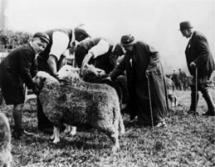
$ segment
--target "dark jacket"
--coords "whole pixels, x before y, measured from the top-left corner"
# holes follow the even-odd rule
[[[24,101],[24,96],[23,83],[25,83],[26,84],[28,88],[33,88],[34,84],[32,79],[33,75],[35,75],[36,71],[35,56],[35,52],[31,46],[29,45],[31,44],[27,44],[23,46],[14,50],[1,62],[0,67],[0,84],[2,88],[3,95],[5,99],[7,104],[14,104],[23,103]]]
[[[133,112],[137,113],[139,120],[145,124],[151,124],[150,108],[149,97],[149,88],[150,86],[152,109],[154,119],[154,123],[160,122],[165,115],[167,111],[166,90],[164,81],[164,77],[163,70],[161,64],[159,60],[159,53],[147,44],[142,42],[136,42],[132,52],[127,52],[124,58],[120,64],[110,73],[110,77],[114,80],[118,75],[122,74],[125,69],[127,77],[127,82],[129,93],[131,103],[130,104]],[[146,71],[150,71],[149,78],[146,77]],[[151,83],[148,86],[148,80]]]
[[[209,47],[206,37],[200,33],[196,31],[194,31],[192,36],[187,46],[185,51],[187,63],[188,68],[191,75],[195,75],[195,70],[190,68],[190,64],[193,60],[195,62],[198,69],[198,75],[200,78],[206,75],[210,75],[215,68],[214,60],[210,50]]]

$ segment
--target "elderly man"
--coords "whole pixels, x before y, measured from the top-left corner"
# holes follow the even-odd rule
[[[198,101],[198,91],[202,91],[201,92],[206,102],[208,107],[208,111],[204,114],[210,116],[214,116],[215,114],[215,106],[212,98],[209,92],[209,80],[213,71],[215,68],[214,60],[209,47],[207,40],[205,36],[199,32],[195,31],[193,31],[191,23],[188,21],[184,21],[180,23],[180,30],[183,36],[190,39],[189,40],[185,52],[186,55],[187,65],[190,73],[193,77],[193,81],[191,85],[191,101],[190,110],[187,112],[195,115]]]
[[[110,77],[113,81],[120,74],[126,70],[127,82],[129,93],[130,98],[129,105],[131,117],[138,116],[138,122],[142,125],[146,125],[144,126],[150,125],[154,126],[155,125],[159,127],[165,126],[164,118],[166,114],[167,110],[167,100],[163,71],[159,58],[159,55],[157,51],[147,44],[139,41],[135,42],[134,36],[130,35],[124,35],[121,39],[121,43],[126,52],[125,56],[121,63],[110,73]]]
[[[22,110],[25,98],[25,93],[24,89],[23,84],[26,84],[28,88],[33,89],[34,93],[37,94],[39,90],[33,82],[32,78],[35,74],[36,69],[35,62],[36,56],[46,48],[49,42],[49,38],[47,34],[41,33],[36,33],[31,41],[27,44],[26,44],[19,48],[15,49],[1,62],[0,67],[0,84],[2,91],[3,96],[7,104],[13,104],[13,115],[15,126],[13,133],[13,136],[18,139],[21,137],[24,131],[22,127]]]
[[[50,42],[46,49],[42,52],[40,54],[38,57],[38,70],[41,71],[45,71],[57,78],[58,78],[57,73],[57,72],[63,65],[65,61],[65,56],[67,52],[68,54],[68,49],[75,47],[75,44],[89,37],[89,34],[83,29],[77,26],[74,30],[70,29],[58,29],[50,30],[46,32],[50,38]],[[38,129],[44,132],[45,133],[51,133],[53,128],[52,124],[45,116],[42,110],[42,108],[39,99],[37,100],[38,110],[38,114],[37,112],[38,120]]]

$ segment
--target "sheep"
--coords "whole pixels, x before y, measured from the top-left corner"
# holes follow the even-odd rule
[[[10,167],[12,162],[11,147],[11,132],[8,119],[6,117],[3,113],[0,113],[0,167]]]
[[[118,138],[120,134],[124,134],[125,130],[123,121],[122,116],[120,112],[119,100],[115,89],[108,85],[104,84],[97,84],[85,82],[79,77],[75,76],[74,78],[72,74],[66,78],[68,81],[66,85],[59,82],[47,73],[39,71],[36,75],[34,79],[35,83],[39,85],[43,85],[43,87],[39,95],[40,100],[42,104],[43,110],[48,119],[54,124],[53,135],[54,133],[54,138],[53,143],[57,143],[60,141],[59,134],[59,128],[63,122],[64,123],[76,126],[86,124],[84,125],[89,125],[105,133],[112,140],[114,144],[112,148],[114,152],[120,148]],[[40,82],[44,82],[43,84]]]
[[[59,79],[59,80],[63,80],[68,77],[70,76],[74,78],[74,77],[79,78],[80,70],[79,68],[76,68],[70,65],[64,65],[58,72],[57,74]]]

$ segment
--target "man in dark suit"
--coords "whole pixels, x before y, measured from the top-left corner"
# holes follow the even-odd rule
[[[36,95],[39,91],[31,78],[36,74],[36,66],[35,62],[36,56],[39,53],[44,50],[49,42],[49,38],[47,34],[43,33],[36,33],[31,41],[27,44],[15,49],[1,62],[0,67],[0,88],[1,86],[3,96],[7,105],[11,104],[14,106],[13,111],[13,115],[15,127],[13,132],[13,136],[18,139],[20,138],[24,131],[22,128],[22,110],[25,98],[25,90],[23,84],[26,84],[27,87],[33,90]]]
[[[193,30],[191,25],[189,21],[185,21],[180,23],[180,30],[183,36],[190,39],[188,43],[185,51],[187,63],[188,68],[190,73],[193,77],[193,80],[191,86],[191,102],[190,109],[187,113],[196,113],[196,109],[198,101],[198,91],[202,91],[201,92],[207,104],[208,108],[208,111],[203,115],[214,116],[215,114],[215,106],[212,98],[209,92],[209,81],[212,73],[215,68],[214,60],[210,50],[209,47],[208,42],[205,36],[199,32]],[[196,82],[198,86],[196,88]]]

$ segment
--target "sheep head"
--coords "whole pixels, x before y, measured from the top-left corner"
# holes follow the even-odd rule
[[[78,68],[73,67],[70,65],[64,65],[58,72],[58,78],[61,80],[66,80],[68,78],[79,78],[80,69]]]
[[[50,85],[55,83],[59,84],[59,81],[55,78],[46,72],[42,71],[38,71],[34,78],[33,79],[34,82],[41,90],[44,85],[45,84]]]

